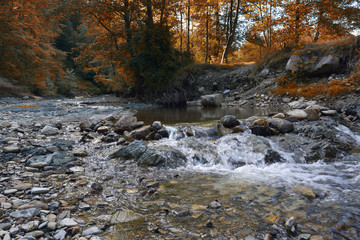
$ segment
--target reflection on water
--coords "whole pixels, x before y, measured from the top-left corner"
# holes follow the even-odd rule
[[[217,120],[226,115],[235,115],[239,119],[243,119],[247,118],[251,116],[266,116],[274,110],[266,108],[256,108],[251,106],[247,106],[239,108],[203,108],[200,106],[189,106],[186,108],[166,108],[152,107],[139,109],[136,115],[139,121],[143,121],[147,124],[150,124],[154,121],[160,121],[164,124],[187,123],[204,122],[208,121]]]

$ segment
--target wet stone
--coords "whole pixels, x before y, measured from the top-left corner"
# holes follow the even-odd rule
[[[100,230],[97,226],[95,226],[84,230],[82,234],[82,236],[86,237],[84,236],[94,235],[98,235],[102,233],[104,231]]]
[[[35,187],[31,189],[31,194],[36,194],[34,195],[40,194],[44,194],[49,192],[50,190],[50,188],[43,188],[39,187]]]
[[[8,189],[4,191],[5,196],[6,195],[10,195],[14,194],[19,190],[15,189]]]
[[[11,217],[18,218],[26,218],[36,216],[40,214],[40,211],[39,210],[34,208],[32,208],[25,210],[21,210],[15,211],[10,214]]]

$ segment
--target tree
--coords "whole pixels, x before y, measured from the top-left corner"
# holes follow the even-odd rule
[[[56,26],[58,22],[58,14],[56,14],[57,1],[36,0],[21,1],[11,0],[3,0],[0,6],[1,13],[0,16],[0,28],[1,32],[0,39],[0,74],[15,81],[19,84],[27,86],[31,90],[36,93],[41,93],[58,78],[63,74],[61,63],[61,52],[54,48],[54,40],[59,30]]]

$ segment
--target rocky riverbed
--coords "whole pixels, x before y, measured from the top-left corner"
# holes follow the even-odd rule
[[[214,121],[173,124],[157,121],[145,124],[146,119],[136,119],[133,108],[124,108],[125,104],[112,97],[100,97],[86,99],[26,100],[0,99],[0,230],[0,238],[5,239],[225,239],[360,239],[360,189],[360,136],[339,122],[338,112],[318,104],[301,99],[296,101],[284,100],[284,111],[241,119],[232,115],[223,116]],[[269,99],[264,99],[260,105],[267,104]]]

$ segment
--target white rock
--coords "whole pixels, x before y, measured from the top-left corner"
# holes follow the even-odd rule
[[[56,127],[48,126],[49,125],[45,126],[41,131],[41,134],[49,136],[53,135],[57,135],[59,133],[59,129],[55,128]]]
[[[70,227],[78,226],[79,225],[74,219],[70,218],[66,218],[64,219],[60,222],[60,224],[61,226]]]
[[[31,194],[36,194],[34,195],[48,193],[50,190],[50,188],[43,188],[39,187],[35,187],[31,189]]]
[[[306,119],[308,115],[304,110],[296,109],[291,111],[290,111],[286,113],[289,117],[293,117],[299,120],[301,120]]]

